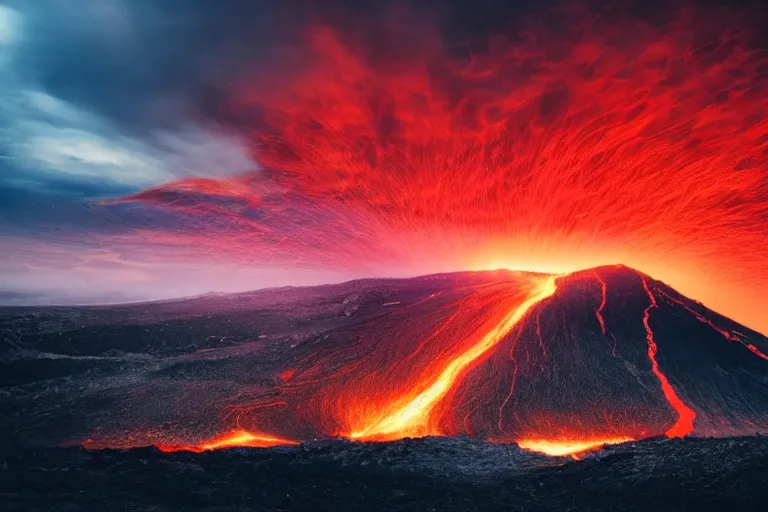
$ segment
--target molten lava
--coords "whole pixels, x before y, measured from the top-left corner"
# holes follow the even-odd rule
[[[601,302],[595,314],[600,324],[603,335],[607,332],[604,318],[602,313],[606,305],[607,300],[606,296],[607,292],[607,286],[605,282],[601,279],[599,275],[595,270],[594,274],[596,279],[600,282],[602,295]]]
[[[235,447],[258,447],[262,448],[283,445],[297,445],[297,442],[261,433],[242,430],[234,430],[195,445],[178,445],[158,444],[154,445],[160,450],[168,453],[178,451],[190,451],[198,453],[205,451],[219,449]]]
[[[657,359],[658,346],[655,342],[653,332],[649,324],[651,309],[658,307],[655,297],[648,286],[646,279],[643,276],[642,280],[643,286],[651,302],[644,312],[643,323],[647,334],[648,350],[648,356],[651,361],[653,372],[659,380],[664,394],[670,405],[678,413],[678,420],[665,433],[669,438],[678,437],[683,437],[691,433],[694,429],[693,422],[697,414],[681,400],[665,375],[660,369]]]
[[[577,459],[582,455],[588,452],[600,449],[606,445],[611,444],[618,444],[632,441],[635,439],[623,437],[617,438],[591,439],[524,439],[516,442],[523,449],[551,456],[570,456]]]
[[[407,403],[388,412],[383,418],[368,426],[350,433],[351,439],[372,440],[391,440],[406,437],[420,437],[426,435],[437,435],[441,432],[429,431],[430,420],[435,404],[445,396],[459,381],[463,373],[492,348],[520,321],[533,305],[553,295],[556,290],[556,276],[533,278],[534,283],[528,296],[522,303],[512,306],[505,317],[489,331],[485,333],[465,351],[452,360],[439,374],[436,380],[415,397],[408,399]]]

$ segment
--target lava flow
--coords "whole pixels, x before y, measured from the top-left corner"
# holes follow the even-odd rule
[[[299,444],[297,442],[261,433],[242,430],[235,430],[215,437],[195,445],[172,445],[159,443],[154,445],[160,450],[168,453],[178,451],[190,451],[198,453],[211,450],[235,447],[257,447],[262,448],[283,445],[294,445]]]
[[[399,405],[385,414],[383,418],[360,430],[353,431],[350,435],[351,439],[370,440],[388,440],[427,435],[435,435],[439,433],[428,429],[434,422],[430,421],[435,404],[447,394],[459,381],[463,373],[492,348],[520,321],[533,305],[553,295],[556,290],[556,276],[548,276],[535,279],[527,299],[511,308],[506,316],[488,332],[484,334],[464,352],[450,362],[439,374],[437,379],[416,396],[408,399],[404,405]],[[404,401],[399,399],[396,403]]]
[[[607,332],[604,318],[602,313],[606,305],[607,300],[606,296],[607,292],[607,285],[602,279],[597,272],[593,272],[595,277],[600,283],[601,287],[601,302],[595,314],[600,324],[603,335]]]
[[[551,456],[569,456],[575,459],[579,459],[583,455],[589,452],[601,449],[606,445],[613,444],[619,444],[634,441],[634,439],[626,437],[620,437],[618,438],[592,439],[587,440],[583,439],[523,439],[517,441],[518,446],[523,449]]]
[[[659,380],[665,396],[678,415],[677,421],[664,433],[669,437],[683,437],[691,433],[694,429],[693,422],[697,414],[681,400],[665,375],[660,369],[657,359],[658,347],[655,341],[653,332],[649,324],[650,316],[650,310],[658,307],[655,297],[648,286],[646,279],[642,278],[643,287],[649,297],[650,303],[644,312],[643,323],[647,334],[648,350],[648,356],[651,361],[653,372]]]

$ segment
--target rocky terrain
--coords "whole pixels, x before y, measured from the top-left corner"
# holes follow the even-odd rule
[[[429,438],[383,443],[354,443],[339,441],[263,449],[241,448],[200,453],[181,452],[166,454],[153,448],[89,451],[79,448],[29,448],[3,451],[0,473],[0,511],[130,511],[361,510],[443,511],[504,510],[684,511],[763,510],[768,496],[768,438],[651,440],[610,447],[580,460],[544,457],[521,452],[516,446],[495,445],[467,438]]]
[[[343,439],[345,416],[359,399],[398,397],[421,372],[429,376],[433,365],[446,364],[478,329],[488,327],[484,317],[528,277],[508,272],[446,274],[410,279],[368,280],[311,288],[287,288],[122,306],[0,308],[0,510],[205,510],[696,510],[763,510],[768,499],[768,439],[760,436],[768,422],[768,339],[713,312],[647,276],[623,267],[605,267],[562,278],[552,296],[534,305],[486,356],[458,380],[438,411],[444,436],[362,443]],[[578,458],[552,457],[521,450],[515,441],[532,432],[557,439],[617,435],[643,440],[613,445]],[[256,426],[297,445],[166,453],[153,446],[194,446],[235,427],[253,431]],[[681,425],[681,411],[696,414],[684,439],[667,439],[664,432]]]

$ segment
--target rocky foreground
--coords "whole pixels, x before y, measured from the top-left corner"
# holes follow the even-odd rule
[[[388,443],[355,443],[336,441],[266,449],[230,449],[197,454],[188,452],[165,454],[153,448],[89,451],[79,448],[3,448],[0,470],[0,510],[77,511],[119,511],[330,510],[513,510],[524,511],[557,510],[653,511],[764,510],[768,499],[768,437],[724,439],[654,439],[611,447],[580,460],[550,458],[527,453],[512,445],[494,445],[467,438],[429,438]]]

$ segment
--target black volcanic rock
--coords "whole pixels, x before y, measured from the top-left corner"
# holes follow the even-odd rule
[[[328,442],[302,447],[222,450],[198,454],[186,452],[166,454],[152,448],[89,451],[78,448],[18,448],[3,452],[0,470],[0,510],[75,511],[125,511],[320,510],[431,510],[452,511],[495,510],[541,511],[553,510],[706,512],[726,510],[763,511],[768,494],[768,438],[756,438],[659,440],[655,439],[611,447],[584,460],[548,459],[524,453],[515,447],[489,444],[466,438],[431,438],[383,443]]]

